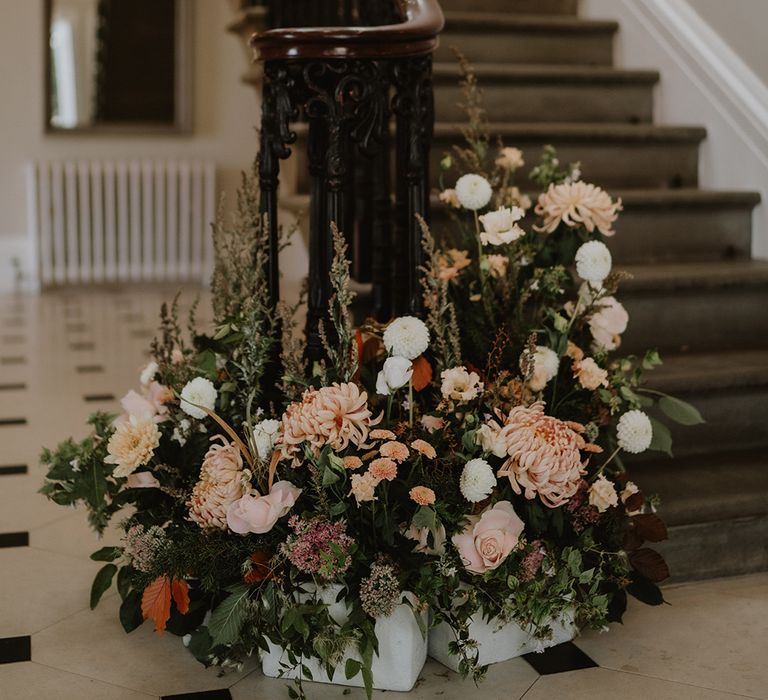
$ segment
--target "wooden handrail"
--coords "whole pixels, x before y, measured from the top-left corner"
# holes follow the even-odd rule
[[[444,26],[444,16],[437,0],[402,0],[402,12],[405,19],[400,23],[377,26],[345,27],[297,27],[273,29],[254,34],[250,41],[256,60],[264,61],[294,59],[370,58],[404,58],[423,55],[433,52],[437,45],[437,36]]]

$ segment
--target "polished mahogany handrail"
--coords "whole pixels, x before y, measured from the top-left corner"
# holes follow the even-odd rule
[[[437,45],[437,36],[444,26],[444,16],[437,0],[403,0],[402,5],[403,22],[378,26],[340,27],[302,27],[280,28],[255,33],[250,40],[257,61],[295,59],[369,58],[404,58],[424,55],[433,52]]]

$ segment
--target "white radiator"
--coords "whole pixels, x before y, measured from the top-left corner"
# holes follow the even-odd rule
[[[71,283],[194,280],[207,281],[212,268],[212,248],[211,225],[215,215],[215,167],[211,161],[58,161],[29,163],[27,167],[28,217],[35,244],[39,282],[44,286]]]

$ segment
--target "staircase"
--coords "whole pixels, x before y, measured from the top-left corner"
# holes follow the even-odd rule
[[[450,47],[457,46],[473,64],[485,97],[492,133],[502,134],[505,144],[522,148],[532,164],[545,143],[556,145],[562,162],[583,161],[583,177],[622,198],[625,208],[611,246],[616,265],[634,276],[623,285],[620,297],[632,317],[622,349],[629,352],[658,346],[666,363],[649,375],[650,385],[696,404],[708,422],[703,426],[673,428],[675,461],[653,453],[633,462],[633,477],[645,492],[662,496],[661,514],[670,526],[670,540],[661,546],[676,580],[728,575],[768,569],[768,265],[750,259],[751,214],[760,197],[754,192],[709,192],[698,187],[698,149],[707,132],[699,126],[660,126],[652,123],[653,89],[660,77],[654,70],[624,70],[612,66],[613,40],[619,28],[616,22],[579,19],[576,0],[441,0],[447,19],[434,67],[437,120],[432,158],[434,174],[443,152],[460,139],[458,72]],[[281,193],[284,206],[306,210],[306,180],[298,146],[295,190]],[[259,9],[242,12],[232,28],[246,35],[263,21]],[[438,229],[445,221],[435,205],[432,224]],[[250,72],[245,79],[256,81],[258,76]]]

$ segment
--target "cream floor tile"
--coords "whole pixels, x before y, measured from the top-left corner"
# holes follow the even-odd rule
[[[0,666],[0,700],[42,700],[46,699],[69,700],[147,700],[153,696],[108,684],[60,670],[51,668],[32,662],[27,662]]]
[[[115,595],[103,601],[95,611],[85,610],[32,636],[32,661],[152,695],[160,695],[218,689],[230,686],[253,669],[253,663],[241,673],[230,673],[219,679],[216,669],[204,669],[183,646],[180,638],[167,633],[159,637],[147,623],[129,635],[124,632],[118,620],[119,597]]]
[[[709,690],[698,687],[599,668],[592,668],[566,673],[542,676],[524,696],[524,700],[551,700],[557,698],[572,700],[646,700],[651,697],[655,700],[733,700],[744,696]]]
[[[89,558],[91,553],[105,546],[120,546],[123,532],[118,523],[129,515],[128,510],[123,514],[117,514],[101,537],[88,525],[85,512],[82,508],[53,523],[31,530],[29,534],[30,540],[30,547],[41,550],[55,552],[81,558]]]
[[[588,631],[576,643],[602,667],[758,698],[768,698],[768,667],[765,662],[768,645],[768,597],[741,597],[708,591],[704,583],[666,589],[665,596],[671,605],[648,607],[632,600],[623,625],[613,625],[608,633],[600,635]]]
[[[61,506],[56,505],[36,492],[43,484],[42,474],[35,468],[34,472],[27,475],[17,475],[3,476],[0,485],[0,532],[19,531],[27,531],[59,520],[67,515],[67,510]],[[2,459],[4,464],[29,463],[24,461]]]
[[[43,551],[27,547],[0,548],[0,637],[32,634],[81,610],[88,608],[90,587],[95,574],[103,563],[92,562],[61,554]]]
[[[442,700],[468,700],[472,698],[515,700],[522,697],[539,676],[523,659],[517,659],[491,666],[485,680],[479,688],[470,681],[465,681],[432,659],[428,659],[415,688],[406,694],[380,691],[374,691],[373,698],[406,698],[410,700],[426,700],[433,697]],[[256,670],[230,688],[233,700],[276,699],[288,697],[286,687],[290,685],[289,681],[264,677],[260,670]],[[305,691],[312,700],[327,700],[347,698],[351,700],[363,700],[366,696],[364,690],[317,683],[305,682]]]
[[[768,572],[697,582],[693,588],[698,592],[708,592],[731,596],[754,598],[762,600],[768,600]],[[691,588],[690,584],[686,587]]]

